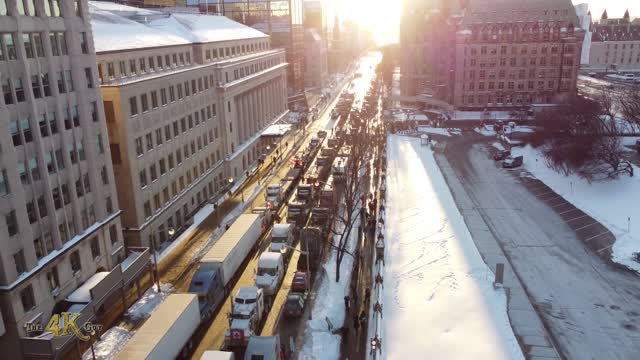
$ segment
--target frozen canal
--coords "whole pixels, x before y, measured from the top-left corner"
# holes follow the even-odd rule
[[[502,289],[493,290],[493,273],[484,263],[458,210],[430,149],[420,145],[419,139],[390,136],[388,146],[388,186],[385,239],[387,248],[384,275],[382,334],[383,359],[522,359],[523,355],[511,328],[506,312],[506,295]]]

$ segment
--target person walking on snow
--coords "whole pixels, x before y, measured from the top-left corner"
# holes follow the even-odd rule
[[[349,302],[350,300],[348,295],[344,297],[345,308],[348,313],[350,307],[349,305]]]

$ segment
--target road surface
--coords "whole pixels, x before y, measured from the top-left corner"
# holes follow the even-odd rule
[[[446,156],[464,188],[451,191],[465,191],[473,201],[474,207],[480,211],[495,239],[503,248],[563,356],[569,359],[628,359],[637,358],[640,351],[640,282],[637,277],[628,272],[617,269],[588,249],[580,238],[579,228],[573,228],[546,202],[540,199],[530,188],[526,187],[519,170],[510,171],[499,168],[489,157],[485,138],[474,136],[465,136],[447,141]]]

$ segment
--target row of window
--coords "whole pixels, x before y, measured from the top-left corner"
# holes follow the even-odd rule
[[[172,103],[176,101],[176,95],[178,100],[188,97],[209,89],[211,84],[213,87],[213,75],[210,75],[175,85],[168,86],[168,92],[166,88],[151,91],[150,94],[142,94],[139,96],[140,100],[138,103],[138,96],[129,97],[130,113],[131,116],[137,116],[140,112],[145,113],[152,109],[156,109],[160,106],[165,106],[170,102]],[[215,106],[213,107],[214,112],[213,116],[215,116]],[[140,104],[140,111],[138,105],[138,104]],[[158,91],[160,96],[158,98]]]
[[[192,180],[190,177],[191,172],[189,170],[187,173],[188,178],[186,183],[183,175],[178,180],[171,183],[171,194],[168,186],[163,188],[162,192],[154,194],[152,198],[156,213],[164,206],[191,185],[199,176],[195,175]],[[195,197],[191,197],[191,204],[195,206],[199,205],[205,200],[213,196],[219,190],[219,185],[222,181],[222,173],[220,177],[208,183],[207,187],[203,187],[201,191],[196,192]],[[178,228],[183,224],[183,215],[185,222],[190,214],[188,203],[184,203],[181,209],[177,209],[175,214],[176,224]],[[145,219],[149,219],[153,215],[151,200],[145,202],[143,206]],[[158,233],[160,236],[160,244],[166,240],[164,230],[164,223],[158,227]],[[173,227],[173,216],[169,216],[166,223],[168,229]],[[200,175],[203,175],[205,170],[203,162],[200,162]],[[195,165],[193,171],[196,175],[198,170]],[[211,153],[211,163],[215,158]]]
[[[8,7],[9,2],[6,0],[0,0],[0,15],[13,15],[26,16],[49,17],[59,17],[63,16],[61,10],[61,4],[62,0],[15,0],[15,7]],[[82,16],[81,0],[73,0],[73,15],[78,17]]]
[[[162,128],[157,128],[155,131],[155,145],[154,142],[154,137],[152,132],[147,133],[144,138],[146,145],[146,151],[150,151],[154,149],[154,147],[161,146],[164,141],[168,142],[182,133],[185,133],[195,127],[205,123],[209,119],[216,115],[216,106],[213,104],[201,109],[178,120],[176,120],[171,124],[164,125],[164,133]],[[139,137],[134,140],[137,156],[143,155],[145,151],[145,146],[143,146],[143,137]],[[218,138],[218,130],[215,126],[215,137]]]
[[[148,73],[157,72],[191,64],[191,52],[181,53],[170,54],[154,56],[144,57],[136,59],[129,59],[129,67],[126,66],[126,60],[122,60],[118,62],[118,67],[116,72],[115,62],[106,62],[106,78],[105,75],[105,70],[102,63],[98,64],[99,77],[101,82],[117,78],[123,78],[130,76],[142,75]]]
[[[205,60],[207,61],[238,55],[243,55],[257,51],[262,51],[268,49],[268,43],[264,42],[257,42],[259,43],[244,44],[233,47],[207,48],[205,50]]]
[[[516,73],[515,69],[508,72],[502,68],[499,72],[480,70],[478,73],[478,79],[495,79],[497,78],[502,79],[506,78],[513,79],[519,78],[520,79],[527,79],[527,73],[526,69],[519,69]],[[528,74],[528,78],[543,78],[547,77],[554,78],[558,75],[558,71],[556,68],[544,69],[537,69],[529,69]],[[475,80],[476,76],[476,70],[470,70],[467,74],[467,79]],[[572,73],[572,69],[568,68],[562,70],[563,77],[571,76]]]
[[[618,49],[619,45],[619,44],[611,44],[607,43],[607,49],[611,49],[611,45],[613,45],[613,49]],[[625,49],[627,48],[627,44],[625,43],[621,44],[620,48],[624,50]],[[634,49],[634,43],[630,43],[632,44],[629,44],[629,49]],[[638,48],[640,48],[640,43],[638,43]]]
[[[478,82],[477,90],[483,91],[484,90],[501,90],[505,89],[505,82],[490,82],[486,83],[486,89],[485,86],[485,82]],[[551,90],[555,88],[556,82],[552,80],[548,80],[546,83],[546,87]],[[537,89],[545,89],[545,81],[540,79],[537,83]],[[536,82],[534,81],[527,81],[527,89],[531,90],[535,88]],[[463,86],[468,90],[475,90],[475,83],[472,82]],[[525,82],[523,81],[517,83],[517,90],[525,90]],[[513,90],[516,85],[514,82],[507,82],[507,90]]]
[[[278,64],[278,60],[274,59],[270,59],[268,60],[262,61],[255,64],[248,65],[244,67],[234,70],[234,80],[245,77],[245,76],[249,76],[257,72],[259,72],[274,66]]]
[[[523,67],[536,66],[536,65],[545,66],[549,65],[552,66],[558,65],[558,56],[554,56],[549,58],[543,57],[538,58],[534,57],[528,58],[520,58],[520,64],[518,65],[517,58],[509,58],[509,66],[514,67],[519,66]],[[488,62],[481,62],[476,59],[465,59],[464,64],[472,67],[479,66],[479,68],[483,68],[487,67],[492,68],[496,67],[497,65],[502,66],[507,66],[507,59],[503,58],[497,59],[493,58],[488,60]]]
[[[54,251],[54,246],[50,233],[45,233],[45,235],[34,239],[33,244],[35,251],[38,261],[48,253]],[[30,284],[20,292],[20,296],[23,309],[25,313],[33,309],[36,305],[35,298],[32,285]],[[46,277],[50,292],[57,289],[61,286],[58,270],[58,268],[63,262],[59,262],[46,270]],[[74,274],[82,270],[82,262],[78,249],[69,254],[69,265],[72,273]],[[22,249],[13,255],[14,261],[18,274],[28,271],[24,255],[24,250]],[[92,260],[97,258],[102,255],[102,250],[100,246],[99,238],[97,236],[90,239],[89,241]],[[109,227],[110,240],[113,247],[118,241],[116,224]]]
[[[26,101],[25,92],[25,87],[21,77],[17,77],[13,79],[6,77],[0,80],[5,105],[9,105]],[[34,98],[38,99],[44,97],[52,96],[51,87],[51,80],[48,73],[32,75],[30,83]],[[74,91],[73,80],[70,70],[56,72],[56,79],[58,92],[60,94]],[[84,71],[87,88],[94,88],[92,68],[88,67]]]
[[[18,34],[16,33],[0,33],[0,61],[5,60],[17,60],[19,57],[16,45],[18,42],[23,46],[26,59],[39,58],[48,56],[49,52],[53,56],[63,56],[68,55],[67,38],[64,32],[55,32],[53,31],[48,33],[48,43],[44,40],[47,36],[46,33],[35,32]],[[82,54],[89,54],[89,44],[86,32],[80,32],[80,49]]]
[[[520,54],[529,54],[536,55],[538,52],[538,45],[523,45],[519,46],[515,45],[501,45],[500,47],[496,46],[466,46],[463,53],[466,55],[468,50],[471,55],[477,55],[478,51],[482,55],[490,54],[493,55],[500,53],[500,55],[505,55],[509,52],[513,55],[517,54],[519,49]],[[559,46],[555,45],[551,46],[540,46],[539,50],[540,54],[546,54],[549,52],[556,55],[559,51]],[[573,53],[573,45],[569,44],[565,46],[565,53]]]
[[[204,134],[204,136],[199,136],[189,144],[184,144],[182,148],[177,149],[175,153],[175,162],[173,153],[168,154],[167,159],[162,158],[158,161],[157,168],[155,163],[151,164],[149,168],[150,182],[155,182],[160,177],[165,175],[169,171],[173,170],[176,166],[180,166],[183,161],[183,154],[185,160],[195,153],[200,151],[213,141],[213,130],[208,131],[210,132]],[[145,188],[149,183],[147,180],[147,169],[143,168],[139,173],[140,185],[141,188]],[[208,157],[206,161],[208,169],[210,165]]]
[[[533,102],[548,103],[550,102],[552,97],[549,93],[543,94],[537,94],[533,95],[529,93],[524,94],[481,94],[476,97],[473,95],[463,96],[463,104],[468,105],[485,106],[488,104],[493,104],[500,105],[505,104],[509,105],[516,104],[516,105],[529,104]]]
[[[604,58],[604,63],[623,64],[625,64],[625,60],[622,56],[616,62],[616,57],[612,57],[611,60],[608,56]],[[640,63],[640,54],[637,55],[639,56],[635,59],[635,63]],[[627,62],[629,64],[633,63],[633,60],[630,56]],[[600,58],[598,56],[597,60],[597,63],[600,63]]]

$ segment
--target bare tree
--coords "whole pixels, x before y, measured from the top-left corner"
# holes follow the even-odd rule
[[[623,93],[619,100],[621,111],[622,114],[627,121],[635,126],[637,131],[640,127],[640,84],[637,84],[632,88],[623,92]]]
[[[624,123],[615,118],[615,103],[610,93],[603,92],[594,100],[577,97],[573,99],[559,109],[543,113],[537,116],[538,122],[543,126],[544,130],[534,136],[534,143],[546,143],[543,152],[548,166],[567,175],[571,173],[575,173],[589,180],[600,180],[608,178],[614,178],[625,172],[633,177],[633,167],[622,156],[620,137]]]
[[[337,252],[336,270],[336,283],[340,278],[340,266],[344,256],[347,252],[348,241],[354,226],[357,221],[360,212],[363,207],[363,198],[367,195],[362,192],[363,178],[363,173],[368,163],[365,158],[367,154],[368,146],[363,131],[352,131],[346,142],[352,147],[345,171],[345,178],[342,184],[343,188],[343,204],[342,209],[338,208],[337,213],[337,219],[342,226],[340,231],[336,230],[332,230],[333,234],[337,236],[337,242],[334,238],[332,245]]]

